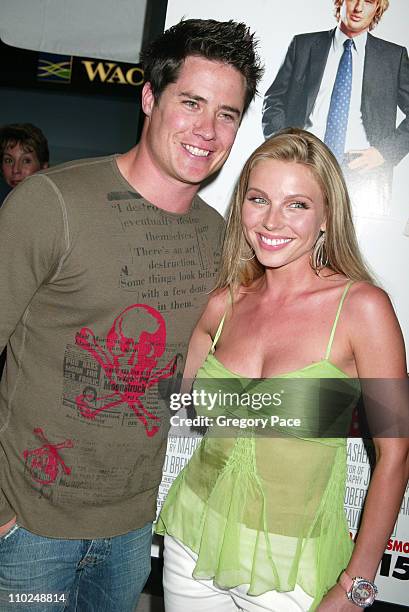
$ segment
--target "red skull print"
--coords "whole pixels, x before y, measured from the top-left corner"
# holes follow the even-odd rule
[[[93,419],[102,411],[124,404],[131,408],[137,417],[142,422],[149,437],[154,436],[159,429],[160,418],[144,406],[142,399],[147,389],[158,383],[162,379],[173,376],[178,358],[174,356],[163,368],[155,369],[166,348],[166,326],[162,315],[154,308],[145,304],[134,304],[123,310],[114,321],[107,335],[104,343],[99,343],[92,330],[84,327],[76,336],[76,344],[86,351],[102,366],[113,392],[97,398],[94,391],[81,394],[76,397],[76,404],[83,418]],[[98,401],[100,407],[96,407]]]

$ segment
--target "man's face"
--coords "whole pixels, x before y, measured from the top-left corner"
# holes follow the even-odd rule
[[[211,61],[199,56],[188,56],[181,67],[177,81],[168,85],[162,93],[157,103],[155,102],[149,83],[145,84],[142,96],[142,105],[147,118],[144,144],[152,162],[164,177],[174,182],[197,185],[220,168],[227,159],[238,129],[243,112],[245,96],[245,79],[241,73],[232,66],[216,61]]]
[[[48,164],[41,165],[35,152],[24,150],[20,143],[17,143],[12,145],[7,145],[4,150],[2,162],[2,171],[4,179],[9,186],[13,188],[25,178],[48,166]]]
[[[378,0],[344,0],[340,10],[340,25],[341,29],[347,36],[352,37],[356,36],[369,29],[369,27],[375,15],[378,4]]]

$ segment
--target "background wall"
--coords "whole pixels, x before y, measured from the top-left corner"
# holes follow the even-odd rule
[[[1,91],[0,100],[0,114],[3,124],[23,122],[31,122],[40,127],[48,138],[52,165],[73,159],[84,157],[89,157],[124,151],[134,145],[137,139],[140,108],[138,92],[135,92],[135,99],[126,100],[115,98],[34,90],[13,89],[4,87]]]
[[[0,124],[31,122],[40,127],[48,138],[52,165],[75,159],[104,155],[116,152],[123,152],[132,147],[138,140],[142,124],[140,105],[140,95],[141,87],[135,87],[131,97],[120,97],[108,94],[72,93],[67,86],[66,91],[50,89],[49,84],[43,88],[31,88],[22,80],[18,87],[4,85],[0,86]],[[143,42],[147,42],[163,31],[168,0],[148,0],[146,9]],[[32,60],[32,52],[17,51],[15,65],[7,57],[7,62],[0,62],[2,68],[1,83],[8,82],[4,72],[24,71],[24,56],[28,65]],[[4,181],[0,178],[0,195],[5,186]],[[4,55],[5,49],[3,45],[0,49]],[[21,19],[26,18],[23,10]]]

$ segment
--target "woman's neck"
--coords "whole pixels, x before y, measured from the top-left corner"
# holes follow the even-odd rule
[[[290,300],[299,295],[310,291],[316,286],[322,283],[328,275],[330,271],[323,271],[323,276],[318,276],[315,271],[311,268],[309,261],[309,257],[305,257],[278,268],[267,268],[264,275],[257,281],[257,288],[265,295],[275,296],[280,295],[283,301]]]

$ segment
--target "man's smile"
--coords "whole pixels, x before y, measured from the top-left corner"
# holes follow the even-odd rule
[[[207,157],[210,153],[210,151],[208,150],[203,149],[186,144],[182,144],[183,147],[191,154],[198,157]]]

